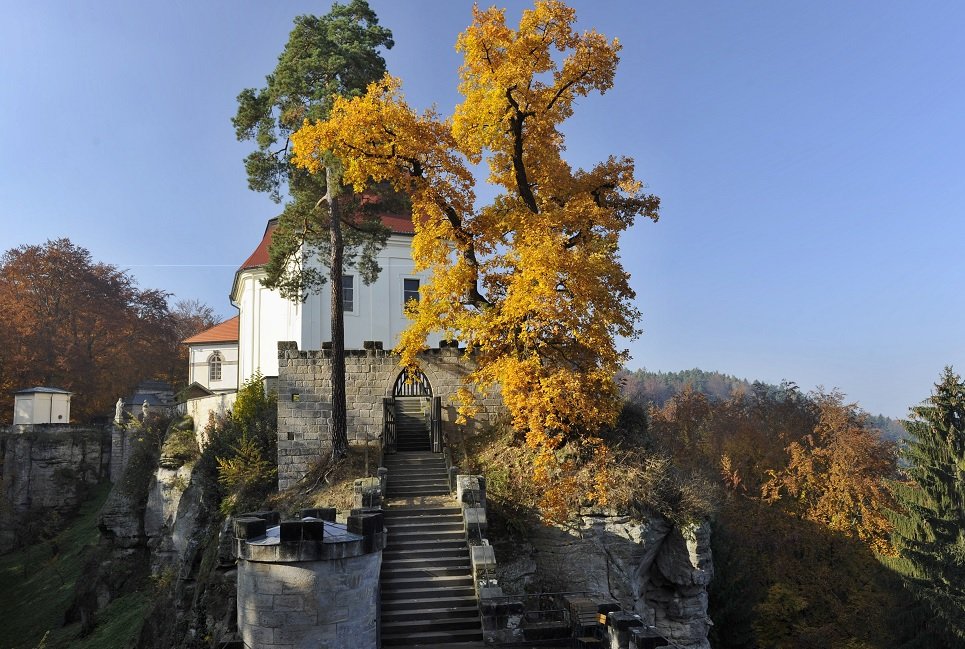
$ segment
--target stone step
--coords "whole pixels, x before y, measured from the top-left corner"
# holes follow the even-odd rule
[[[387,611],[383,609],[382,614],[382,622],[401,622],[413,620],[434,620],[450,618],[473,618],[478,620],[479,611],[474,598],[467,598],[464,606],[443,606],[432,608],[427,608],[426,600],[398,600],[402,602],[407,602],[407,608],[403,610]]]
[[[468,556],[469,552],[464,538],[458,540],[448,541],[409,542],[387,547],[383,552],[383,561],[402,559],[419,559],[446,558],[460,556]]]
[[[407,588],[385,588],[383,583],[381,594],[383,602],[390,600],[431,599],[436,599],[454,597],[475,597],[475,589],[469,578],[469,585],[438,586],[434,584],[427,584],[425,580],[421,580],[424,585],[420,588],[415,587]]]
[[[385,600],[382,605],[383,616],[387,613],[398,614],[408,614],[415,609],[428,610],[444,610],[459,609],[469,607],[478,609],[475,594],[468,596],[460,596],[412,598],[401,598]]]
[[[386,465],[390,476],[401,475],[417,475],[421,474],[434,473],[442,475],[447,475],[448,469],[441,460],[437,463],[410,464],[390,465]]]
[[[448,631],[458,631],[473,630],[478,632],[481,628],[478,612],[475,617],[425,619],[421,620],[408,620],[387,622],[383,619],[382,632],[383,639],[386,635],[409,634],[423,632]]]
[[[394,570],[427,569],[440,568],[463,568],[467,573],[471,572],[470,562],[468,553],[462,555],[450,556],[418,557],[410,558],[403,556],[395,557],[390,561],[383,562],[383,573],[388,568]]]
[[[387,497],[394,498],[428,496],[442,496],[451,494],[448,486],[433,488],[415,488],[411,489],[405,488],[394,488],[390,485],[387,490]]]
[[[389,488],[413,488],[426,487],[431,488],[442,487],[449,488],[449,479],[428,477],[429,478],[419,478],[415,477],[409,478],[398,478],[389,476],[388,484]]]
[[[389,455],[386,459],[395,462],[420,462],[430,460],[435,460],[437,461],[444,460],[444,456],[440,453],[434,453],[436,452],[421,452],[402,454],[397,454]]]
[[[463,519],[461,512],[457,513],[422,513],[414,514],[383,516],[386,523],[408,524],[423,523],[440,523],[444,522],[461,523]]]
[[[482,638],[481,628],[473,630],[407,633],[397,634],[383,634],[381,638],[383,646],[426,647],[438,648],[442,643],[467,642],[480,642]]]
[[[460,576],[471,575],[471,569],[467,560],[457,560],[449,565],[439,564],[428,566],[413,565],[383,564],[381,572],[381,578],[390,580],[405,579],[418,579],[424,577]]]
[[[389,474],[388,478],[390,482],[395,484],[411,482],[415,480],[448,481],[448,474],[443,471],[433,471],[427,472],[407,472],[403,473],[393,472]]]
[[[408,450],[426,450],[430,448],[429,446],[430,440],[428,434],[421,434],[413,437],[400,436],[396,438],[396,449],[405,452]],[[415,445],[425,445],[425,448],[413,449],[411,448]]]
[[[414,532],[437,532],[464,531],[464,526],[461,517],[455,520],[421,521],[423,522],[394,519],[390,524],[386,523],[386,529],[395,534]]]
[[[402,506],[388,507],[383,510],[383,515],[385,519],[400,517],[421,517],[442,516],[457,515],[461,516],[462,512],[461,507],[440,505],[438,506],[414,506],[408,507]]]
[[[391,463],[387,458],[384,465],[390,473],[402,471],[437,471],[444,472],[449,471],[444,460],[424,460],[417,462]]]
[[[430,585],[437,586],[441,588],[466,586],[473,587],[472,576],[468,574],[461,575],[425,575],[421,577],[407,577],[387,579],[381,580],[383,588],[389,591],[393,591],[423,589]]]
[[[464,530],[461,529],[457,530],[442,530],[426,531],[404,532],[393,532],[389,530],[387,547],[392,549],[408,547],[413,543],[428,543],[428,542],[465,540]]]
[[[396,552],[402,552],[410,554],[407,558],[421,558],[423,552],[433,550],[443,553],[460,549],[454,546],[461,545],[466,548],[466,541],[464,535],[460,535],[459,538],[445,539],[401,540],[393,540],[389,534],[388,543],[383,553],[390,553]]]

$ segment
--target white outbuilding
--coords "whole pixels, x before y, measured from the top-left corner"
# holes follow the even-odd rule
[[[14,424],[68,424],[70,417],[70,401],[72,393],[58,388],[40,387],[35,387],[14,392]]]

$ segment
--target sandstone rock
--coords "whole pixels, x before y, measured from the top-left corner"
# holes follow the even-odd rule
[[[682,649],[709,649],[706,587],[713,574],[709,540],[709,527],[705,524],[680,528],[659,516],[640,521],[611,511],[599,509],[583,513],[578,525],[566,527],[547,524],[535,525],[528,530],[528,544],[505,544],[512,549],[498,554],[497,569],[500,583],[508,592],[521,593],[531,589],[537,577],[541,583],[534,586],[540,590],[588,591],[611,597],[619,601],[624,610],[639,615],[644,625],[654,625],[661,634],[671,639]]]
[[[668,535],[660,549],[657,559],[657,567],[664,578],[672,583],[682,586],[694,585],[705,586],[709,584],[713,576],[713,568],[710,545],[710,529],[708,523],[683,527],[677,526]]]

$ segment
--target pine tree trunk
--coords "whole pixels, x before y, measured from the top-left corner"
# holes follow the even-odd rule
[[[332,401],[332,454],[336,459],[348,453],[345,375],[345,359],[342,278],[343,272],[343,243],[340,224],[340,218],[334,188],[338,182],[330,167],[326,167],[326,196],[330,211],[330,231],[331,255],[330,264],[332,356],[331,371]]]

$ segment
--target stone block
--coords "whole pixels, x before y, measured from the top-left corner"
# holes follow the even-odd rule
[[[465,505],[486,507],[485,488],[485,478],[480,475],[457,475],[456,480],[456,484],[457,500]]]
[[[247,512],[239,516],[245,517],[253,517],[263,519],[269,527],[278,524],[280,519],[280,513],[276,511],[266,510],[261,510],[259,511]]]
[[[309,508],[300,510],[300,518],[314,518],[330,522],[334,522],[336,519],[337,512],[336,508]]]
[[[486,535],[487,524],[486,511],[483,507],[468,506],[463,508],[463,512],[465,523],[465,529],[468,539],[475,541],[481,541]]]
[[[275,595],[273,601],[273,608],[275,612],[287,612],[302,611],[304,608],[304,599],[303,595],[287,594]]]
[[[347,528],[349,532],[365,536],[371,536],[384,530],[384,520],[382,512],[373,512],[351,515],[348,517]]]
[[[651,626],[647,627],[636,627],[629,630],[629,649],[654,649],[667,646],[667,642],[659,635],[654,627]]]
[[[280,524],[280,539],[282,543],[304,541],[322,541],[324,534],[324,520],[300,520],[298,521],[282,521]]]
[[[267,527],[265,519],[253,516],[236,517],[233,521],[234,538],[243,540],[265,536]]]

